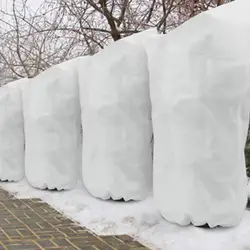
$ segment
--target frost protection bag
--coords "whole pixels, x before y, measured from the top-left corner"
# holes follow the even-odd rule
[[[152,163],[150,142],[152,134],[151,120],[149,120],[150,112],[149,87],[148,79],[147,58],[145,51],[139,46],[129,44],[123,41],[119,41],[109,46],[97,54],[82,61],[82,72],[79,79],[81,90],[81,102],[83,135],[82,158],[82,171],[83,181],[87,189],[93,196],[104,199],[108,199],[141,200],[147,197],[152,188],[151,184],[152,180]]]
[[[5,181],[18,181],[22,179],[24,175],[24,141],[23,118],[21,98],[20,85],[24,83],[28,79],[22,79],[14,82],[9,83],[0,88],[0,180]]]
[[[152,28],[129,36],[123,38],[122,41],[124,41],[131,44],[145,46],[145,45],[148,41],[149,40],[155,37],[157,37],[159,36],[158,32],[156,28]]]
[[[185,225],[192,223],[197,226],[207,224],[211,227],[220,226],[233,226],[239,223],[243,215],[247,198],[247,192],[244,150],[248,124],[250,72],[250,52],[249,48],[250,40],[250,19],[248,13],[250,6],[250,1],[239,0],[233,3],[201,15],[165,36],[154,39],[148,48],[150,76],[150,90],[152,105],[152,116],[155,142],[154,149],[154,196],[156,204],[164,218],[171,222]],[[239,18],[235,18],[235,13],[239,13]]]
[[[126,37],[122,40],[131,44],[138,45],[142,46],[143,49],[147,49],[148,44],[151,40],[160,36],[160,34],[158,34],[157,28],[151,28],[146,30]],[[151,145],[151,154],[153,158],[154,139],[152,134]],[[150,118],[152,124],[151,109],[151,103],[150,105]],[[147,50],[146,51],[147,53]]]
[[[32,79],[30,85],[25,87],[23,98],[25,126],[26,143],[25,164],[25,171],[28,182],[33,186],[42,189],[70,189],[74,187],[81,173],[81,166],[80,159],[81,155],[80,114],[80,110],[76,64],[76,59],[65,63],[54,66]]]

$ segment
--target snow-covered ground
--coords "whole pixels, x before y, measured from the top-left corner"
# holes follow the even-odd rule
[[[119,234],[128,234],[153,249],[176,250],[250,250],[250,211],[246,211],[242,222],[238,227],[227,229],[223,228],[213,229],[206,229],[196,228],[192,226],[186,227],[182,227],[166,222],[156,211],[151,198],[141,202],[132,202],[126,203],[122,202],[102,201],[91,197],[81,185],[76,189],[71,191],[63,191],[59,192],[51,191],[43,191],[35,189],[29,186],[25,180],[18,183],[0,183],[0,186],[13,193],[19,198],[40,198],[58,210],[74,220],[80,222],[82,226],[86,227],[98,234],[108,235]],[[250,184],[249,187],[249,194],[250,192]]]

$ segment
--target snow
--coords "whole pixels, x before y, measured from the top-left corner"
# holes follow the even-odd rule
[[[17,198],[39,198],[46,202],[56,209],[63,213],[68,217],[78,222],[83,226],[98,234],[104,235],[125,234],[129,234],[142,243],[155,250],[212,250],[245,250],[250,249],[250,238],[248,237],[250,232],[250,211],[245,211],[243,220],[239,226],[232,228],[228,228],[204,229],[191,226],[183,227],[169,223],[162,218],[156,210],[153,204],[152,198],[139,202],[126,202],[128,203],[109,201],[104,201],[91,197],[79,182],[77,189],[69,191],[54,192],[35,189],[28,185],[25,180],[17,183],[0,183],[1,187],[15,194]],[[247,186],[250,194],[250,185]]]

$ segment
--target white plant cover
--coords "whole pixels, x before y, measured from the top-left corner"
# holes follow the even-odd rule
[[[131,44],[145,46],[150,39],[154,38],[159,36],[158,32],[156,28],[151,28],[141,32],[137,33],[130,36],[127,36],[121,40]]]
[[[147,197],[152,189],[152,162],[150,141],[152,136],[152,126],[149,118],[150,113],[149,85],[148,80],[147,58],[145,50],[140,46],[127,43],[123,41],[119,41],[110,45],[94,56],[82,60],[79,80],[80,84],[83,135],[82,162],[82,171],[83,181],[87,189],[93,196],[104,199],[108,199],[141,200]]]
[[[28,182],[33,186],[42,189],[70,189],[74,187],[81,175],[81,149],[80,120],[80,108],[78,88],[77,65],[78,58],[50,68],[33,79],[23,92],[23,101],[25,125],[26,144],[25,153],[25,172]]]
[[[21,85],[28,80],[26,79],[22,79],[10,83],[0,88],[0,180],[5,181],[17,181],[21,180],[24,176],[24,134],[23,117],[20,86]]]
[[[250,66],[250,18],[249,14],[250,6],[250,0],[239,0],[232,3],[202,14],[186,23],[167,35],[155,39],[148,46],[150,77],[150,90],[152,105],[152,117],[155,142],[154,155],[154,198],[161,213],[168,221],[184,225],[191,223],[198,226],[208,223],[209,227],[238,225],[243,215],[247,197],[247,191],[245,167],[244,150],[248,124],[249,104]]]
[[[141,32],[123,38],[123,41],[127,42],[131,44],[138,45],[142,46],[142,48],[146,49],[148,44],[151,40],[160,36],[160,35],[157,30],[157,28],[151,28]],[[154,142],[153,138],[152,137],[151,144],[151,154],[153,158]],[[150,105],[150,119],[152,122],[151,111],[151,102]]]

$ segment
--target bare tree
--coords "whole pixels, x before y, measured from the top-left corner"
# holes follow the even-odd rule
[[[0,55],[0,78],[5,79],[5,82],[22,77],[33,77],[50,66],[75,57],[95,53],[111,42],[152,27],[157,27],[158,31],[162,33],[166,33],[184,22],[198,13],[223,4],[231,0],[44,0],[40,7],[35,11],[27,5],[27,0],[11,0],[11,7],[8,11],[0,10],[0,27],[6,27],[0,30],[0,44],[1,48]]]
[[[10,12],[1,11],[0,21],[6,28],[0,35],[0,45],[1,49],[0,54],[0,74],[5,81],[6,82],[20,78],[27,77],[33,77],[52,65],[56,64],[69,59],[88,52],[85,45],[82,46],[81,42],[74,32],[74,34],[58,29],[60,23],[64,17],[59,15],[54,10],[50,9],[44,4],[35,12],[26,5],[26,1],[23,0],[21,5],[16,3],[16,0],[13,0],[12,4],[12,8]]]

